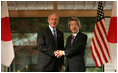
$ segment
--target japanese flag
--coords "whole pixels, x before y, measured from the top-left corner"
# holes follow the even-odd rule
[[[117,1],[114,1],[113,4],[112,12],[111,17],[109,28],[108,33],[108,40],[110,48],[111,54],[111,61],[115,71],[116,69],[117,71]]]
[[[12,41],[11,32],[9,18],[8,12],[7,3],[6,1],[2,1],[1,14],[1,60],[2,64],[8,67],[9,67],[14,58],[14,51]]]

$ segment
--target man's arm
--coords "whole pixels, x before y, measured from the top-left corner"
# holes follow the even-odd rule
[[[64,36],[62,32],[62,36],[61,41],[62,39],[61,46],[62,46],[61,50],[64,50]],[[64,63],[64,56],[61,56],[60,60],[61,58],[61,69],[63,67]]]
[[[80,53],[85,50],[85,49],[87,42],[87,36],[83,36],[83,39],[80,41],[82,42],[77,44],[71,48],[67,49],[69,48],[68,47],[64,47],[67,48],[65,51],[65,55],[69,55],[67,56],[72,55],[78,53]]]
[[[50,56],[54,56],[54,50],[48,48],[47,44],[46,46],[45,36],[43,35],[43,31],[39,31],[38,34],[37,39],[37,43],[39,51],[46,54]]]
[[[65,50],[60,50],[56,51],[56,55],[54,55],[58,58],[59,58],[64,55],[70,55],[78,53],[81,53],[83,50],[84,52],[84,50],[86,46],[87,40],[87,36],[84,36],[82,40],[80,41],[83,41],[79,44],[76,44],[75,46],[71,48],[72,47],[68,47],[68,39],[66,43],[67,43],[65,48],[68,48]]]

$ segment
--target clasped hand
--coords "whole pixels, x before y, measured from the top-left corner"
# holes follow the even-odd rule
[[[59,58],[64,55],[63,52],[63,50],[58,50],[54,52],[54,55],[58,58]]]

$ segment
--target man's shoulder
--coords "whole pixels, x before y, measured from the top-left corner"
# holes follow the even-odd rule
[[[82,38],[87,38],[87,35],[85,33],[81,32],[79,33]]]
[[[63,34],[64,33],[60,30],[56,28],[56,31],[59,33]]]
[[[49,31],[49,27],[46,27],[41,29],[37,32],[48,31]]]
[[[50,27],[49,29],[49,26],[46,27],[41,30],[44,31],[49,31]]]
[[[78,33],[81,34],[83,36],[87,36],[85,33],[81,32]]]
[[[67,37],[67,39],[71,39],[72,37],[72,35],[71,35]]]

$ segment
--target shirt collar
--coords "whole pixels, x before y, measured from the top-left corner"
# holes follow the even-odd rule
[[[49,27],[53,35],[54,35],[54,31],[52,30],[55,30],[55,34],[57,35],[56,30],[56,28],[53,29],[49,24]]]
[[[49,25],[50,30],[53,31],[53,29],[53,28]],[[56,32],[56,28],[54,28],[54,29]]]
[[[78,30],[78,32],[74,34],[75,33],[71,34],[76,37],[76,36],[79,32]]]

